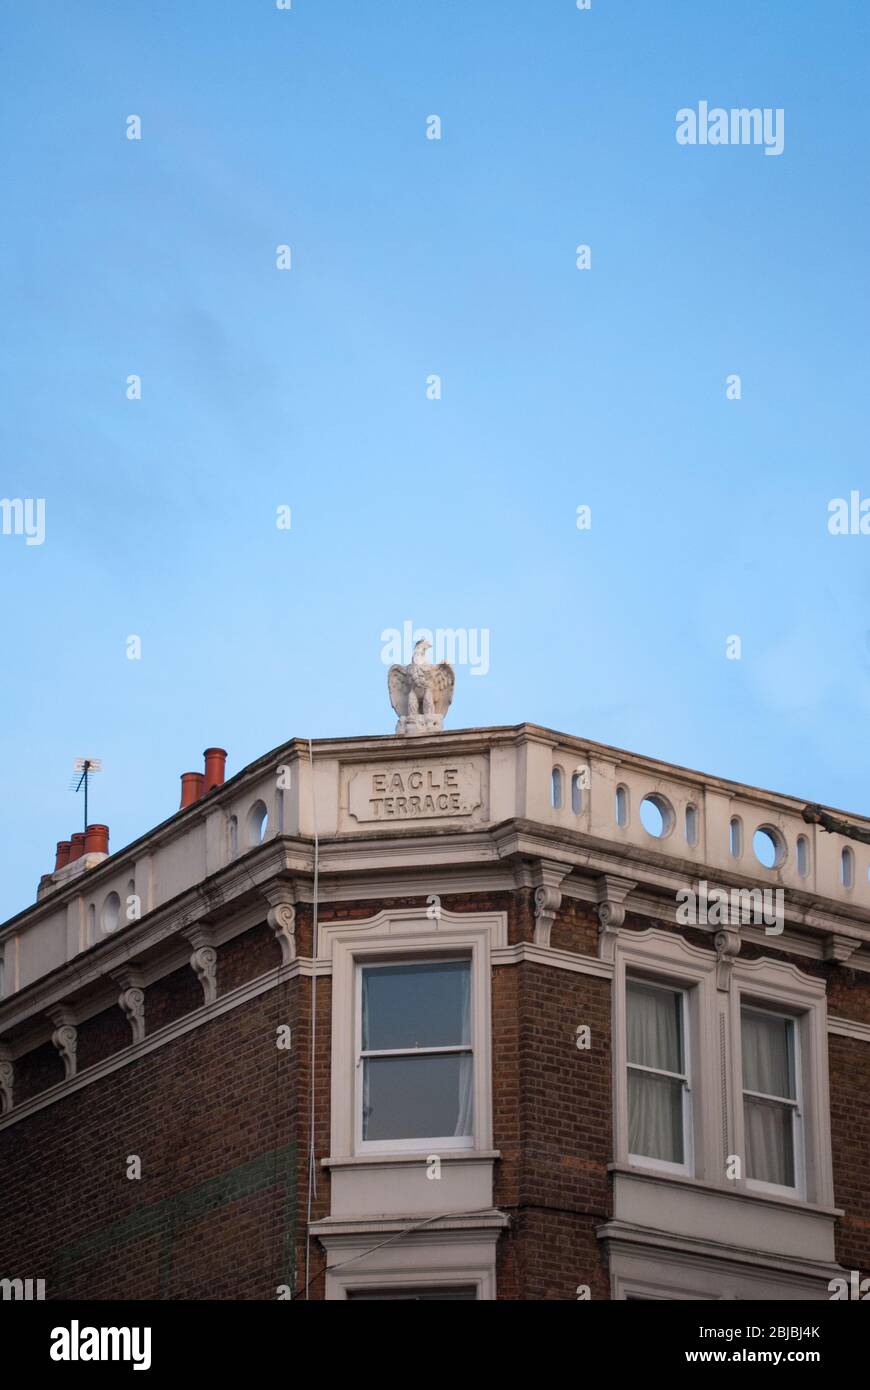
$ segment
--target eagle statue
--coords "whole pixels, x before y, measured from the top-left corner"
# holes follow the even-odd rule
[[[396,734],[407,735],[423,734],[443,729],[444,717],[452,701],[456,673],[446,660],[434,665],[428,662],[426,653],[431,649],[431,643],[422,639],[416,643],[410,665],[393,664],[388,671],[388,687],[392,707],[399,717],[396,729]]]

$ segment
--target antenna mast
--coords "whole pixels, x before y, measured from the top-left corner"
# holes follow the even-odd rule
[[[74,764],[75,774],[71,780],[69,789],[78,792],[83,786],[84,790],[84,830],[87,831],[88,819],[88,794],[90,778],[96,773],[102,770],[102,764],[100,759],[88,758],[78,758]]]

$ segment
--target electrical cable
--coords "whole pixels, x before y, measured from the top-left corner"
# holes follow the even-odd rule
[[[438,1213],[413,1224],[395,1233],[387,1239],[372,1247],[329,1268],[329,1272],[333,1273],[337,1270],[368,1256],[403,1237],[419,1230],[435,1221],[467,1217],[483,1216],[493,1214],[491,1209],[467,1210],[442,1213]],[[307,1300],[309,1286],[307,1282],[303,1291]]]
[[[312,976],[311,999],[309,1152],[305,1267],[305,1299],[309,1298],[310,1233],[313,1197],[316,1197],[315,1150],[315,1056],[316,1034],[316,993],[318,946],[319,844],[314,776],[313,743],[310,737],[308,741],[311,784],[311,802],[314,842],[314,872],[312,918]]]

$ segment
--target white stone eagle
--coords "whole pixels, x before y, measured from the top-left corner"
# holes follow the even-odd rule
[[[422,639],[416,643],[411,663],[405,667],[394,663],[388,671],[388,688],[392,706],[399,718],[395,733],[406,735],[421,734],[442,729],[444,717],[452,701],[456,674],[447,660],[434,665],[428,662],[426,654],[431,648],[431,643]]]

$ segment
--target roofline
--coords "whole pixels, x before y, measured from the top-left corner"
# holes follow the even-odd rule
[[[705,773],[682,765],[527,722],[517,724],[453,729],[411,737],[393,734],[359,735],[310,739],[295,737],[263,754],[189,806],[176,811],[88,871],[88,879],[108,866],[114,871],[125,855],[135,856],[147,844],[173,838],[187,820],[192,823],[219,805],[225,792],[238,788],[281,756],[308,757],[309,748],[328,754],[357,750],[357,757],[369,749],[396,749],[404,757],[432,756],[469,745],[517,742],[532,739],[557,747],[575,748],[579,754],[599,752],[646,767],[652,771],[681,776],[700,785],[714,785],[741,795],[789,803],[798,810],[807,804],[806,799]],[[69,896],[76,896],[81,890],[81,878],[77,877],[52,894],[29,905],[0,925],[0,938],[38,910],[52,911]],[[870,817],[826,805],[822,808],[870,829]]]

